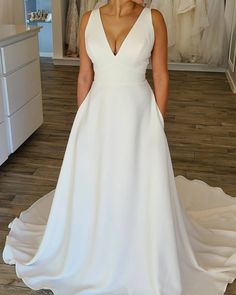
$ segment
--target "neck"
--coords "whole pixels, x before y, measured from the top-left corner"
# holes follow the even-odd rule
[[[130,11],[132,11],[137,4],[136,1],[124,0],[110,0],[108,5],[109,5],[110,8],[114,15],[119,16],[128,13]]]

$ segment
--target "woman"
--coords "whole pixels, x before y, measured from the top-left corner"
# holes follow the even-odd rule
[[[56,189],[37,201],[10,224],[11,230],[7,238],[3,254],[4,262],[16,265],[17,275],[30,287],[35,290],[43,288],[50,289],[57,295],[210,295],[223,294],[228,282],[232,282],[236,275],[236,201],[221,190],[211,187],[199,180],[188,180],[182,176],[174,177],[168,145],[164,130],[164,118],[167,106],[168,86],[167,53],[167,37],[166,26],[160,12],[143,6],[128,0],[111,0],[107,5],[84,14],[81,21],[80,34],[80,70],[78,78],[78,102],[79,108],[74,121],[65,153]],[[152,65],[154,84],[154,93],[145,77],[145,71],[150,59]]]

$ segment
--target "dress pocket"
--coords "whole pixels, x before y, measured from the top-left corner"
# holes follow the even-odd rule
[[[162,125],[164,129],[164,119],[162,114],[156,101],[156,99],[153,91],[150,85],[149,86],[149,82],[148,85],[150,92],[151,97],[154,103],[158,114],[162,124]]]
[[[163,126],[164,128],[164,119],[162,114],[157,103],[155,101],[156,108],[159,114],[159,116],[161,120]]]
[[[78,108],[78,110],[76,111],[80,112],[83,107],[83,106],[86,102],[88,98],[91,91],[91,87],[83,100]]]

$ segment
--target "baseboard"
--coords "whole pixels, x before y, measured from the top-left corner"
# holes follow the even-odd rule
[[[53,61],[54,65],[62,65],[75,66],[79,66],[80,64],[80,59],[78,58],[69,57],[63,56],[65,57],[59,57],[61,58],[55,57],[53,57]]]
[[[53,57],[53,52],[41,52],[39,53],[40,57]]]
[[[229,83],[231,89],[233,93],[236,93],[236,84],[232,77],[231,76],[230,72],[228,69],[226,72],[226,76]]]

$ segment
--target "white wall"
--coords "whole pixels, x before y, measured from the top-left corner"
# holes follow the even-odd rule
[[[233,92],[236,93],[236,66],[235,69],[233,72],[230,66],[229,64],[226,74]],[[236,16],[236,0],[230,2],[227,2],[231,4],[230,10],[231,8],[233,17],[231,21],[231,29],[230,27],[229,31],[232,39],[232,30],[235,30],[234,25],[234,20]],[[236,52],[236,43],[234,47],[235,48],[231,48],[231,52],[229,52],[229,55],[234,55],[234,52]]]
[[[227,0],[225,15],[226,29],[228,39],[230,39],[232,27],[233,17],[234,13],[235,3],[236,1],[234,0]]]
[[[42,28],[40,31],[39,36],[39,42],[40,56],[44,56],[51,57],[53,56],[53,50],[52,23],[39,23],[39,25],[43,27]],[[36,3],[36,9],[43,10],[47,10],[48,12],[52,12],[51,1],[52,0],[37,0]]]
[[[0,0],[0,24],[23,24],[25,23],[24,16],[24,1],[22,0]]]

